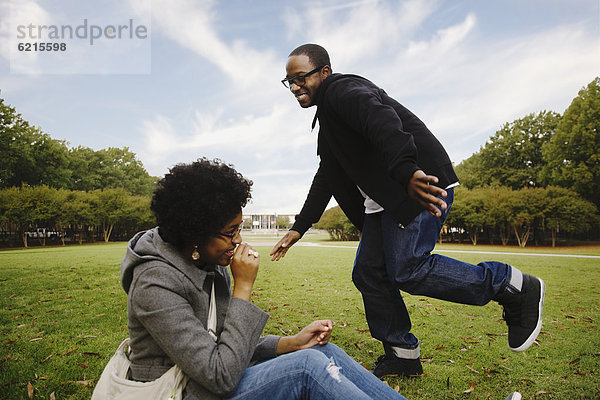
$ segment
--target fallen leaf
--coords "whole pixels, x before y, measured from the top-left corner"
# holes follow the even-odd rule
[[[470,366],[467,365],[466,367],[470,370],[478,374],[479,374],[479,371],[476,370]]]
[[[43,363],[50,359],[52,357],[53,357],[54,354],[51,354],[49,355],[44,359],[39,362],[42,363]]]
[[[548,391],[541,390],[537,392],[536,392],[534,396],[536,396],[536,397],[541,394],[547,394],[552,392]]]
[[[91,352],[83,352],[83,354],[89,356],[93,356],[100,357],[100,354],[99,353]]]
[[[473,382],[470,382],[472,383],[468,383],[470,384],[470,388],[464,391],[463,392],[464,394],[473,392],[477,384]]]
[[[576,319],[576,316],[572,315],[565,315],[565,318],[570,319]]]
[[[55,392],[52,392],[49,397],[49,400],[54,400],[56,399],[55,394]]]
[[[28,382],[27,385],[28,398],[31,399],[33,398],[33,392],[34,390],[32,385],[31,382]]]
[[[581,358],[576,358],[578,359],[575,359],[570,362],[569,361],[569,365],[573,365],[579,363],[580,359]]]
[[[75,352],[78,349],[76,348],[72,348],[67,350],[60,354],[62,355],[60,356],[64,356],[71,353]]]
[[[74,382],[79,385],[86,386],[91,386],[93,384],[93,380],[83,380],[79,381]]]
[[[29,342],[35,342],[43,340],[43,338],[36,338],[29,340]]]

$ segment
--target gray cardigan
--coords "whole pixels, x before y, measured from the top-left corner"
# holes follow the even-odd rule
[[[130,355],[132,379],[143,381],[150,381],[158,378],[174,364],[178,365],[190,379],[184,393],[184,400],[199,399],[218,399],[232,394],[245,371],[253,362],[278,356],[276,350],[279,337],[271,335],[260,337],[269,315],[247,301],[231,297],[230,288],[231,281],[227,267],[213,266],[204,270],[198,268],[168,243],[164,242],[156,229],[138,233],[130,242],[121,265],[121,279],[123,287],[128,294],[128,326],[132,351]],[[217,331],[219,339],[216,343],[206,330],[211,286],[214,277],[217,311]]]

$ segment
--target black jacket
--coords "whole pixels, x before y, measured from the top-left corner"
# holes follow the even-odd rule
[[[407,194],[406,187],[414,172],[420,169],[439,178],[438,186],[445,188],[458,180],[446,151],[421,120],[367,79],[354,75],[333,74],[323,81],[316,94],[317,111],[315,117],[319,122],[318,151],[321,161],[303,207],[292,228],[302,234],[314,223],[319,220],[332,195],[353,224],[361,231],[364,219],[364,199],[358,190],[357,185],[374,200],[393,215],[399,226],[406,226],[423,208]]]

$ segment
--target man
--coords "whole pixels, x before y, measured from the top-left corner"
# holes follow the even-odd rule
[[[320,163],[303,207],[290,231],[275,245],[271,253],[273,260],[279,260],[313,223],[318,221],[332,195],[350,220],[362,233],[352,273],[353,282],[363,296],[366,316],[372,336],[383,343],[385,354],[379,358],[373,372],[378,377],[389,375],[413,376],[422,374],[419,341],[411,332],[411,321],[399,290],[464,304],[485,305],[492,299],[503,305],[508,331],[509,347],[515,351],[524,351],[534,342],[541,329],[545,286],[541,279],[524,274],[516,268],[500,262],[485,262],[473,265],[432,253],[453,200],[454,189],[458,181],[446,151],[424,124],[413,114],[368,80],[355,75],[333,74],[327,50],[315,44],[305,44],[290,53],[286,67],[286,78],[281,82],[289,88],[302,108],[317,106],[313,127],[319,121],[318,148]]]

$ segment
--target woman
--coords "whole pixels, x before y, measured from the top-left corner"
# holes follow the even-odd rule
[[[287,337],[260,336],[268,318],[267,314],[249,302],[259,265],[258,253],[242,241],[240,232],[242,225],[242,209],[250,198],[251,181],[244,178],[231,167],[217,160],[201,159],[194,163],[175,166],[158,184],[150,206],[157,217],[158,227],[138,234],[131,240],[121,266],[122,285],[128,294],[128,322],[131,352],[131,378],[140,381],[154,381],[176,363],[189,378],[183,400],[228,398],[235,399],[365,399],[404,399],[400,395],[362,367],[336,346],[328,343],[332,327],[331,320],[314,321],[296,335]],[[211,328],[208,322],[211,299],[214,303],[216,322]],[[228,264],[233,278],[233,291],[231,285]]]

